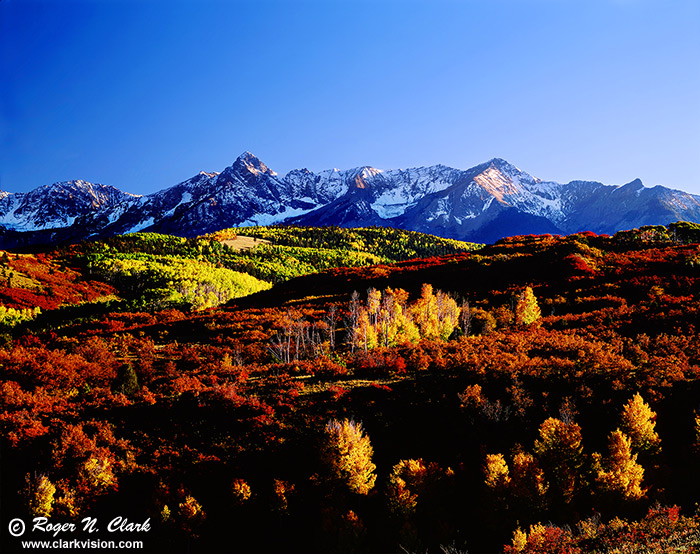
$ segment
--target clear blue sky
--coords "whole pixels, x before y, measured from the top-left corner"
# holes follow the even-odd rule
[[[62,180],[79,179],[109,184],[134,193],[147,193],[171,186],[202,170],[220,171],[247,149],[280,174],[301,166],[313,170],[371,165],[385,169],[437,164],[466,168],[499,156],[538,177],[563,182],[585,178],[618,185],[634,179],[700,193],[700,4],[697,0],[256,0],[245,1],[101,0],[1,0],[0,5],[0,189],[15,192]]]

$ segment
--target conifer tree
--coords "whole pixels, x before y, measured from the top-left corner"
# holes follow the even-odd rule
[[[134,394],[140,390],[137,376],[131,364],[123,364],[118,370],[112,388],[114,392],[123,394],[130,396]]]

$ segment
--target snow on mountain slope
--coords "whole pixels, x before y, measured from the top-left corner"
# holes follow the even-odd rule
[[[250,152],[245,152],[221,172],[202,172],[172,187],[143,197],[127,194],[109,186],[73,181],[41,187],[28,193],[0,193],[0,225],[4,237],[22,235],[21,245],[33,243],[32,233],[37,231],[37,241],[53,240],[38,232],[57,228],[67,240],[140,231],[156,231],[189,237],[229,227],[283,223],[288,224],[358,226],[381,225],[398,227],[466,240],[489,241],[516,233],[566,233],[588,230],[607,233],[648,224],[664,224],[679,220],[700,221],[700,197],[662,187],[646,188],[638,179],[622,187],[587,181],[574,181],[564,184],[537,179],[498,157],[465,171],[441,165],[385,171],[366,166],[343,170],[334,169],[315,173],[305,169],[294,170],[281,177]],[[10,243],[0,237],[0,246]]]
[[[90,183],[78,180],[42,186],[27,193],[5,193],[0,200],[0,225],[13,230],[26,231],[51,229],[72,226],[79,217],[114,208],[122,203],[132,201],[139,197],[120,191],[112,186]]]
[[[219,173],[201,173],[175,186],[142,198],[140,203],[131,205],[107,230],[108,234],[133,232],[145,230],[192,236],[234,226],[277,223],[315,208],[324,201],[328,193],[313,186],[313,179],[305,184],[303,173],[294,181],[287,182],[249,152],[245,152],[235,160],[233,164]]]

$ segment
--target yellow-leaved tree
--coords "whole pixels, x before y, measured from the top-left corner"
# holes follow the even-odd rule
[[[609,455],[598,470],[596,480],[602,490],[618,495],[626,500],[637,500],[643,497],[646,492],[641,488],[644,472],[643,467],[636,462],[637,454],[632,455],[631,439],[618,429],[609,436]]]
[[[449,486],[449,480],[455,473],[449,468],[443,469],[436,462],[426,462],[421,459],[404,459],[394,466],[390,475],[387,490],[388,506],[395,522],[398,526],[398,538],[401,544],[417,549],[420,544],[420,535],[421,521],[425,523],[425,518],[431,519],[437,517],[443,521],[438,515],[444,500],[445,487]]]
[[[427,338],[447,340],[459,322],[461,311],[456,301],[447,294],[439,290],[435,294],[431,284],[423,284],[420,298],[413,304],[412,308],[414,319],[420,330],[420,335]]]
[[[235,505],[242,505],[251,498],[252,492],[250,485],[243,479],[238,478],[234,479],[231,485],[231,490]]]
[[[539,431],[540,438],[534,442],[534,450],[540,464],[551,486],[550,493],[557,496],[557,500],[562,500],[567,504],[572,501],[581,481],[581,468],[583,464],[583,451],[581,429],[579,425],[573,422],[568,423],[555,418],[549,418],[541,424]]]
[[[421,459],[406,459],[401,461],[393,467],[389,480],[387,495],[390,510],[395,516],[408,517],[415,513],[420,499],[435,491],[438,483],[447,477],[454,475],[453,471],[449,468],[443,470],[436,462],[426,462]]]
[[[51,482],[46,475],[38,475],[33,478],[28,475],[26,477],[26,486],[24,492],[29,510],[33,516],[39,516],[48,517],[52,511],[56,488]]]
[[[507,488],[510,483],[509,469],[506,461],[503,455],[499,453],[497,454],[488,454],[486,457],[486,461],[484,469],[485,477],[485,482],[488,487],[495,491],[502,492]]]
[[[357,494],[366,495],[374,486],[376,479],[375,471],[376,467],[372,460],[373,450],[369,437],[365,435],[361,423],[346,419],[340,421],[333,419],[325,427],[321,447],[321,458],[328,472],[331,481]]]
[[[408,292],[402,289],[395,289],[387,288],[384,293],[381,304],[379,320],[379,343],[385,347],[395,346],[407,342],[416,343],[420,338],[419,330],[414,322],[408,309]]]
[[[519,326],[527,326],[531,325],[541,318],[541,312],[536,298],[531,287],[528,286],[520,296],[517,303],[515,311],[515,323]]]
[[[523,506],[528,510],[535,508],[541,508],[545,506],[545,495],[549,487],[543,471],[539,465],[538,461],[532,454],[519,450],[513,455],[511,468],[507,463],[505,457],[501,454],[487,454],[484,468],[485,478],[485,484],[496,494],[496,498],[505,498],[507,494],[510,501],[514,501],[514,505]]]
[[[544,504],[544,498],[549,486],[547,482],[543,471],[538,462],[530,452],[519,451],[513,456],[511,482],[510,487],[512,494],[528,507],[542,507]]]
[[[87,459],[83,464],[81,470],[81,476],[84,484],[92,488],[96,492],[103,492],[110,489],[116,488],[117,480],[113,472],[113,464],[107,455],[95,454]]]
[[[194,537],[198,537],[199,529],[206,517],[206,514],[200,503],[191,495],[187,495],[178,506],[178,514],[182,528]]]
[[[648,452],[653,453],[660,450],[660,438],[655,430],[656,420],[656,414],[644,401],[640,394],[636,393],[630,401],[624,406],[621,418],[621,429],[631,440],[631,447],[638,452]]]

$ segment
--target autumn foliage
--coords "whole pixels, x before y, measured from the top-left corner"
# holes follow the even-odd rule
[[[23,518],[42,516],[77,522],[88,514],[122,514],[154,523],[149,539],[168,551],[216,551],[224,541],[238,551],[343,552],[476,552],[571,553],[629,551],[670,552],[700,549],[700,518],[694,512],[700,489],[696,468],[700,454],[700,339],[697,333],[700,291],[696,229],[680,225],[603,237],[592,234],[512,237],[470,252],[458,245],[376,230],[349,232],[253,229],[257,238],[281,242],[245,255],[231,251],[214,237],[186,239],[161,235],[119,238],[38,254],[3,257],[5,286],[0,292],[0,436],[3,458],[2,509]],[[284,255],[298,260],[250,297],[222,294],[234,282],[218,279],[250,266],[250,277],[273,276]],[[172,256],[193,272],[167,283]],[[371,244],[381,248],[378,264],[363,254]],[[329,252],[353,243],[352,257]],[[142,279],[120,274],[134,267]]]
[[[373,450],[369,438],[364,432],[361,424],[352,420],[345,419],[341,421],[335,420],[330,420],[325,427],[321,447],[321,457],[326,468],[329,483],[345,487],[352,492],[366,496],[374,486],[376,479],[375,471],[376,466],[372,461]]]

